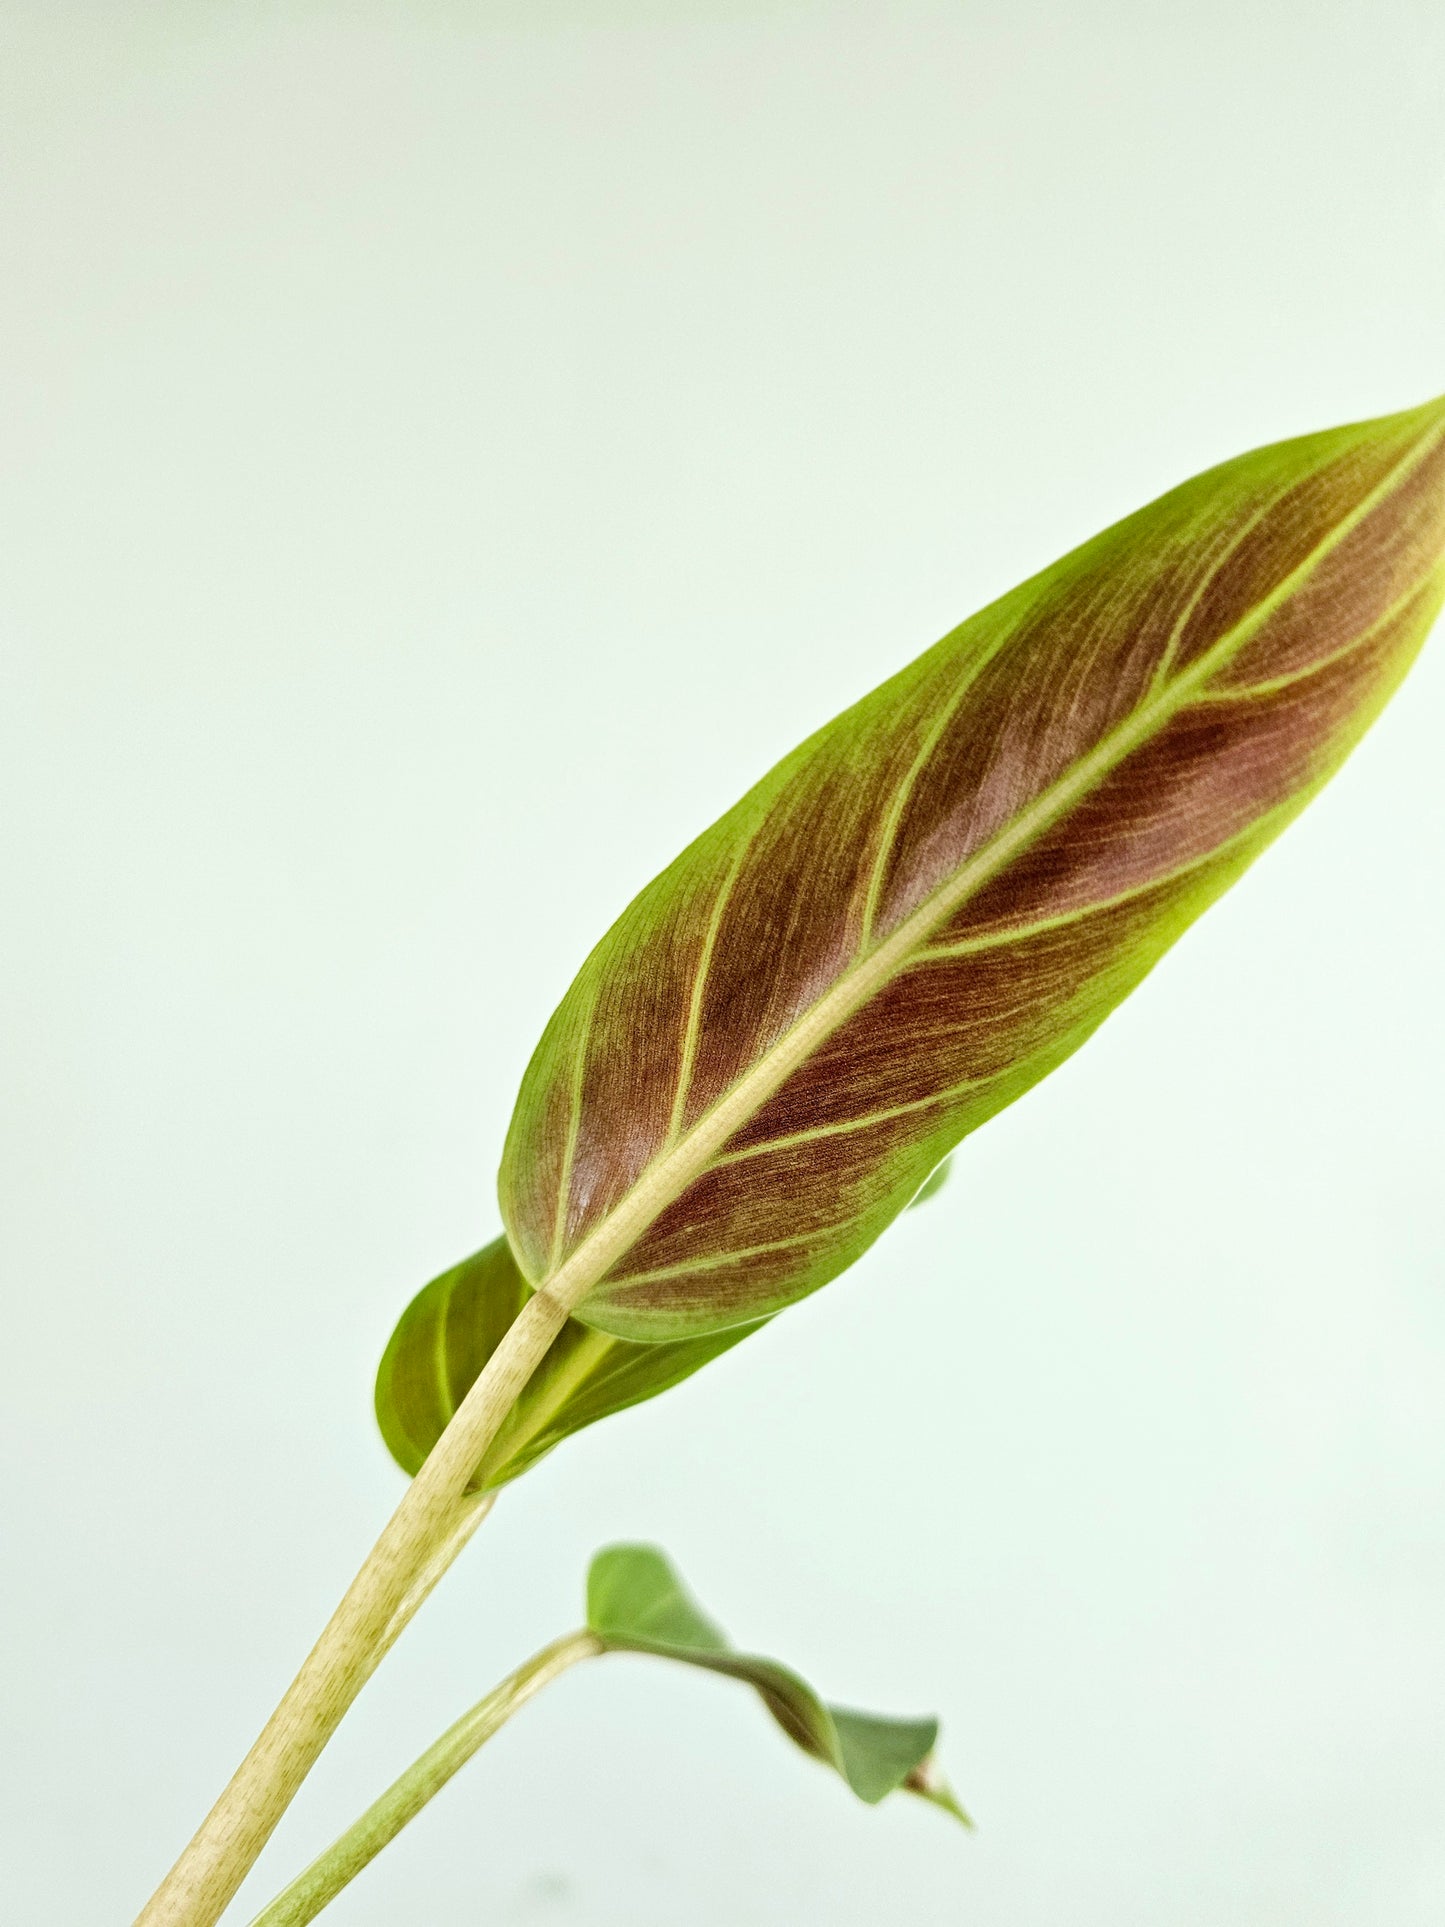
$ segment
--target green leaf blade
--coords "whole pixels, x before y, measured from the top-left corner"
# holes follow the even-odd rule
[[[861,1801],[874,1806],[893,1791],[908,1791],[941,1807],[969,1827],[972,1823],[941,1776],[934,1757],[939,1725],[935,1719],[895,1719],[827,1705],[799,1675],[772,1659],[736,1651],[699,1606],[663,1553],[656,1546],[626,1544],[606,1548],[595,1556],[587,1581],[587,1624],[610,1651],[643,1654],[697,1667],[745,1683],[756,1692],[775,1722],[796,1746],[840,1775]]]
[[[876,1804],[891,1792],[907,1785],[910,1777],[932,1753],[938,1737],[938,1720],[890,1720],[866,1713],[835,1706],[829,1709],[842,1760],[844,1774],[856,1794],[868,1804]]]
[[[603,1549],[593,1558],[587,1578],[587,1626],[619,1649],[625,1643],[633,1646],[662,1647],[717,1654],[728,1652],[728,1641],[692,1598],[665,1557],[657,1548],[646,1545],[619,1545]]]
[[[950,1148],[1078,1049],[1204,908],[1232,883],[1338,767],[1405,672],[1445,597],[1445,402],[1259,451],[1186,483],[985,610],[796,750],[637,898],[588,960],[549,1027],[524,1080],[503,1160],[500,1191],[507,1230],[528,1280],[552,1288],[593,1328],[649,1343],[765,1317],[836,1275],[910,1202]]]
[[[385,1349],[375,1383],[375,1410],[379,1429],[394,1460],[414,1476],[531,1293],[504,1239],[499,1239],[424,1287],[406,1308]],[[524,1390],[474,1476],[472,1490],[493,1489],[511,1481],[572,1433],[668,1390],[740,1341],[755,1327],[742,1327],[665,1344],[633,1344],[592,1330],[570,1319]]]

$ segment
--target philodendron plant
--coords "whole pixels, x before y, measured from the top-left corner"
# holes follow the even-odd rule
[[[385,1441],[411,1479],[401,1503],[259,1739],[138,1921],[146,1927],[212,1927],[354,1698],[506,1485],[570,1433],[676,1384],[849,1266],[936,1178],[953,1146],[1071,1054],[1337,769],[1402,678],[1445,597],[1445,399],[1414,411],[1274,445],[1210,470],[1098,536],[966,622],[787,756],[634,900],[584,963],[531,1057],[501,1157],[502,1237],[426,1287],[403,1314],[380,1366],[375,1403]],[[617,1547],[593,1564],[586,1625],[541,1651],[454,1726],[259,1918],[271,1925],[309,1921],[520,1703],[576,1660],[622,1649],[696,1664],[752,1685],[785,1732],[868,1802],[902,1789],[964,1817],[933,1761],[934,1722],[884,1720],[825,1706],[794,1673],[731,1650],[654,1548]]]

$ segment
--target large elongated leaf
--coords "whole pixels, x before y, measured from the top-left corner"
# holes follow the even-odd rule
[[[387,1447],[406,1473],[416,1473],[531,1292],[517,1267],[505,1239],[499,1239],[423,1287],[404,1312],[383,1354],[375,1387],[375,1413]],[[738,1327],[667,1343],[643,1344],[616,1339],[573,1320],[567,1322],[517,1401],[474,1475],[472,1490],[493,1489],[512,1480],[569,1434],[670,1388],[746,1336],[753,1327]]]
[[[648,1545],[617,1545],[596,1554],[588,1574],[587,1624],[610,1651],[629,1651],[671,1659],[743,1681],[754,1688],[779,1726],[796,1745],[840,1774],[861,1800],[874,1805],[896,1789],[914,1793],[970,1824],[933,1759],[939,1724],[933,1719],[891,1719],[825,1704],[803,1679],[776,1661],[735,1651],[719,1628],[705,1616],[661,1551]]]
[[[524,1273],[596,1328],[647,1341],[718,1329],[772,1312],[836,1275],[877,1236],[955,1143],[1067,1058],[1335,770],[1399,681],[1437,612],[1445,585],[1445,401],[1409,413],[1272,446],[1209,471],[1102,534],[979,614],[803,744],[642,892],[592,953],[548,1026],[525,1077],[504,1153],[500,1189],[505,1224]]]

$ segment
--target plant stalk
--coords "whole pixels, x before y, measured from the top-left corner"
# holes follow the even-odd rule
[[[255,1917],[250,1927],[305,1927],[384,1849],[498,1729],[534,1695],[576,1663],[607,1651],[602,1639],[583,1629],[553,1641],[512,1673],[442,1735],[341,1836]]]
[[[451,1536],[454,1557],[470,1534],[460,1530],[458,1514],[474,1469],[569,1315],[567,1305],[550,1291],[539,1290],[524,1306],[412,1483],[285,1695],[214,1807],[135,1923],[135,1927],[214,1927],[303,1781],[391,1642],[451,1561],[442,1556]]]
[[[493,1490],[467,1496],[459,1508],[456,1522],[428,1559],[389,1621],[379,1645],[377,1664],[390,1649],[471,1539],[492,1509],[497,1495]]]

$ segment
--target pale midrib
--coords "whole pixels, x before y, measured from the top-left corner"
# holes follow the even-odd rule
[[[598,1284],[649,1225],[705,1171],[717,1151],[841,1025],[899,974],[928,933],[954,913],[1176,714],[1229,658],[1238,652],[1368,515],[1397,489],[1445,435],[1444,422],[1420,439],[1273,591],[1158,695],[1146,701],[929,896],[874,950],[854,964],[671,1149],[657,1157],[604,1221],[596,1226],[539,1289],[570,1311]]]
[[[1211,705],[1262,699],[1300,685],[1340,664],[1364,649],[1417,604],[1426,604],[1432,595],[1438,599],[1445,586],[1445,561],[1400,595],[1347,643],[1293,670],[1255,682],[1222,686],[1218,689],[1200,692],[1196,700]]]
[[[909,767],[895,789],[880,830],[878,846],[872,863],[860,919],[859,956],[870,946],[887,870],[904,814],[918,778],[966,696],[1011,637],[1013,630],[1003,630],[982,650],[924,734]]]
[[[487,1458],[494,1457],[497,1445],[505,1448],[499,1455],[504,1461],[521,1446],[541,1435],[570,1399],[595,1373],[618,1341],[608,1335],[587,1328],[566,1368],[554,1371],[547,1384],[546,1392],[525,1409],[519,1405],[517,1411],[523,1422],[514,1435],[500,1434]],[[487,1469],[485,1458],[480,1469]]]
[[[922,946],[915,959],[918,965],[946,962],[1021,943],[1122,908],[1139,899],[1186,880],[1256,836],[1267,834],[1279,817],[1292,815],[1296,800],[1292,795],[1210,848],[1168,870],[1106,897],[1021,925],[1002,927],[954,943]]]
[[[1164,687],[1178,654],[1179,645],[1190,622],[1224,569],[1239,553],[1248,537],[1299,486],[1297,477],[1260,504],[1234,533],[1222,553],[1204,573],[1176,619],[1150,681],[1149,695]]]
[[[760,1256],[805,1245],[835,1229],[837,1225],[818,1225],[801,1232],[752,1246],[726,1250],[703,1258],[686,1260],[641,1272],[630,1272],[619,1276],[616,1283],[629,1285],[646,1283],[695,1272],[716,1270]]]
[[[990,1079],[967,1079],[924,1097],[830,1124],[817,1126],[764,1140],[713,1158],[711,1168],[722,1169],[772,1152],[786,1150],[804,1144],[857,1132],[929,1109],[982,1088]],[[935,953],[922,953],[925,957]]]

